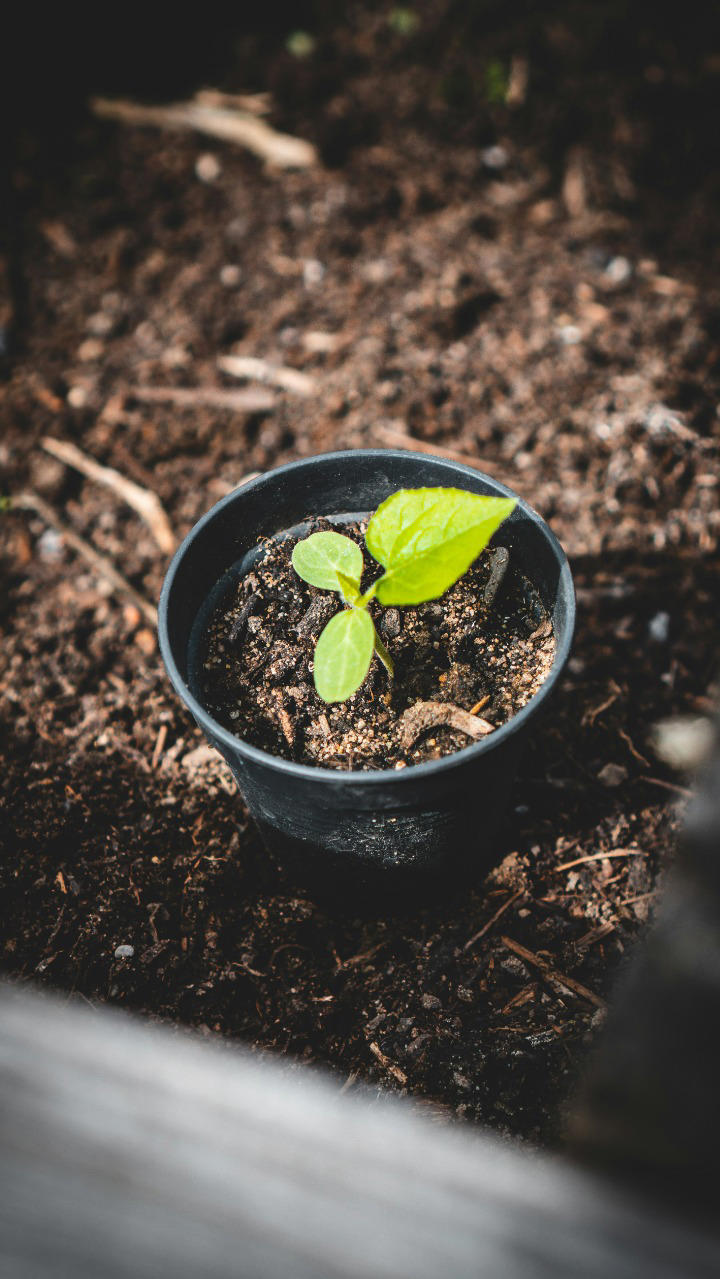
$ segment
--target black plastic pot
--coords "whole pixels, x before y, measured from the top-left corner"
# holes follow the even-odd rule
[[[286,465],[245,484],[215,505],[188,534],[171,563],[162,591],[159,614],[160,647],[171,681],[207,737],[229,763],[244,800],[270,850],[304,880],[322,884],[347,883],[388,889],[394,884],[455,879],[459,873],[481,874],[493,864],[499,825],[507,807],[520,753],[568,658],[574,627],[574,589],[566,555],[545,522],[522,499],[496,536],[496,543],[507,545],[537,589],[552,618],[557,648],[554,666],[539,692],[513,719],[486,738],[454,754],[402,770],[344,772],[297,764],[267,753],[243,741],[215,721],[198,700],[194,665],[198,631],[225,574],[234,570],[261,539],[295,526],[314,515],[367,514],[400,487],[452,486],[483,494],[517,496],[500,483],[466,466],[410,452],[369,450],[326,454]]]

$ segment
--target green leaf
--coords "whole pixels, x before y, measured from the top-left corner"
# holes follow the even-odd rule
[[[318,640],[314,656],[314,680],[317,693],[326,703],[343,701],[356,691],[367,674],[373,654],[375,632],[372,619],[366,610],[351,608],[335,615],[325,627]]]
[[[360,598],[359,582],[348,577],[338,568],[337,575],[339,585],[344,601],[349,604],[357,604]]]
[[[376,597],[383,605],[411,605],[439,597],[462,576],[485,547],[500,524],[510,515],[516,504],[515,499],[479,496],[460,489],[444,488],[402,489],[384,501],[369,522],[365,541],[372,555],[387,571],[377,584]]]
[[[343,592],[338,573],[359,589],[364,563],[361,549],[355,542],[339,533],[324,531],[313,534],[295,545],[292,555],[292,566],[302,579],[319,588]]]

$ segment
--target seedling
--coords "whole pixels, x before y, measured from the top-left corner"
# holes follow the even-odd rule
[[[360,589],[365,560],[359,546],[347,536],[331,531],[317,532],[296,544],[291,558],[294,569],[303,580],[321,589],[337,591],[347,607],[328,622],[317,641],[314,658],[314,680],[317,693],[327,703],[344,701],[354,693],[366,677],[374,652],[393,676],[393,660],[378,634],[367,606],[374,599],[384,606],[416,605],[442,596],[467,570],[517,504],[515,499],[480,496],[454,488],[401,489],[383,502],[369,521],[365,540],[368,551],[385,571],[363,594]]]

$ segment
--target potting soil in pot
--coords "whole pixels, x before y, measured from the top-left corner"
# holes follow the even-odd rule
[[[202,700],[213,716],[233,733],[260,748],[298,762],[345,770],[399,768],[448,755],[491,733],[518,712],[539,689],[551,669],[556,647],[551,622],[538,594],[506,547],[487,548],[466,575],[439,600],[402,610],[371,605],[376,626],[396,665],[393,681],[376,657],[360,690],[343,703],[327,705],[315,693],[312,670],[315,643],[325,624],[342,606],[338,596],[307,585],[293,570],[291,556],[297,535],[269,543],[243,578],[233,580],[210,616],[199,666]],[[343,531],[364,546],[365,521],[343,526]],[[364,589],[380,570],[365,550]],[[333,526],[319,519],[307,531]]]

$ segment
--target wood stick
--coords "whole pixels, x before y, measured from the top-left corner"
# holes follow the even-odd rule
[[[147,106],[127,100],[117,100],[95,97],[90,102],[91,109],[98,117],[133,126],[148,126],[181,131],[195,131],[241,146],[264,160],[270,169],[302,169],[314,166],[319,162],[315,147],[309,142],[275,130],[266,121],[250,113],[197,101],[161,106]]]
[[[97,551],[62,520],[48,503],[32,492],[25,492],[12,498],[12,508],[32,511],[37,514],[63,538],[116,592],[129,598],[137,607],[150,625],[156,628],[158,617],[156,608],[140,594],[114,566],[111,561]]]
[[[128,479],[115,469],[101,465],[70,442],[47,436],[42,441],[42,446],[47,452],[92,480],[112,490],[135,511],[147,525],[161,550],[166,554],[172,554],[176,548],[177,540],[158,495]]]
[[[573,978],[552,967],[545,959],[504,935],[501,942],[524,961],[537,969],[549,981],[563,987],[569,992],[603,1010],[607,1007],[606,1001]]]
[[[554,868],[556,874],[582,864],[614,858],[637,856],[645,856],[643,850],[625,849],[615,849],[605,853],[597,853],[581,857],[562,864]]]
[[[304,396],[314,395],[316,388],[315,378],[291,367],[275,365],[261,358],[248,356],[231,356],[219,356],[217,363],[220,369],[231,376],[257,381],[278,387],[280,389]]]
[[[658,778],[642,775],[638,780],[676,793],[686,798],[691,798],[693,793],[689,788]]]
[[[256,116],[263,116],[269,114],[272,106],[270,93],[262,91],[251,94],[240,94],[228,93],[209,88],[196,91],[194,95],[194,101],[205,106],[228,108],[234,110],[238,110]]]
[[[136,386],[127,390],[125,398],[148,402],[171,403],[181,407],[193,407],[201,405],[238,412],[253,413],[267,411],[275,407],[276,400],[271,391],[257,388],[244,388],[236,389],[217,387]]]
[[[506,900],[483,926],[464,945],[462,950],[466,951],[469,949],[489,931],[492,926],[496,923],[515,901],[524,894],[525,890],[521,888]]]

